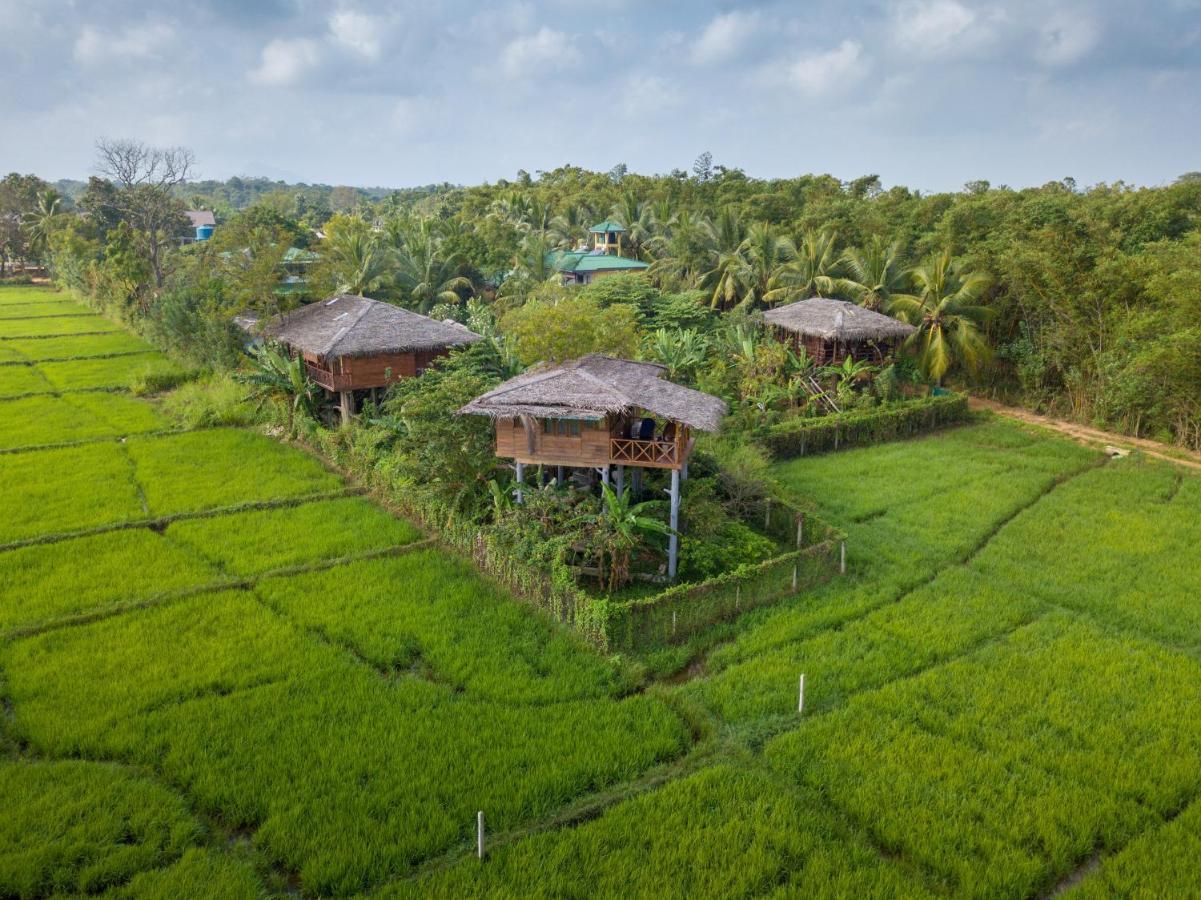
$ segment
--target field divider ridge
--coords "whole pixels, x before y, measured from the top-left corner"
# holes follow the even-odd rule
[[[336,490],[285,498],[254,501],[204,510],[180,512],[161,516],[116,522],[84,529],[40,535],[0,544],[0,553],[25,547],[57,543],[67,540],[118,531],[145,528],[153,530],[165,528],[173,522],[218,517],[243,512],[293,507],[310,503],[364,495],[368,492],[360,487],[347,487]]]
[[[406,544],[365,551],[347,556],[330,558],[275,568],[251,575],[230,575],[202,584],[160,593],[132,601],[119,602],[90,610],[29,625],[19,626],[0,633],[0,640],[15,640],[113,618],[128,612],[167,605],[197,596],[231,590],[242,590],[253,592],[259,583],[266,580],[307,574],[376,559],[399,557],[435,545],[431,538]]]

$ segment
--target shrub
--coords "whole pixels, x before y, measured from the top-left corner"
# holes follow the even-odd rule
[[[134,371],[129,382],[130,390],[137,396],[161,393],[197,379],[201,375],[198,369],[184,369],[168,361],[156,361]]]
[[[161,403],[164,414],[184,427],[190,429],[227,426],[236,427],[258,424],[263,420],[263,411],[247,399],[247,387],[238,383],[228,374],[216,374],[209,377],[186,382],[164,396]]]
[[[732,569],[743,563],[754,563],[767,559],[775,553],[777,548],[771,540],[757,533],[741,522],[728,521],[716,531],[693,537],[686,535],[682,537],[682,570],[685,578],[691,580],[704,579]]]
[[[852,446],[876,443],[908,437],[932,429],[966,421],[969,415],[966,395],[951,395],[918,399],[898,404],[844,412],[813,419],[792,419],[759,430],[758,440],[778,460]]]

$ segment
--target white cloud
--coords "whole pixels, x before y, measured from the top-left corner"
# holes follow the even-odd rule
[[[381,53],[380,37],[382,25],[374,16],[348,9],[341,9],[330,15],[328,22],[331,37],[337,43],[373,61],[377,60]]]
[[[119,32],[103,32],[92,26],[84,26],[74,43],[73,54],[76,61],[88,66],[117,61],[144,60],[156,57],[164,47],[174,36],[173,28],[164,24],[151,24],[131,27]]]
[[[719,15],[710,21],[693,45],[691,51],[691,60],[698,65],[711,65],[731,59],[743,49],[759,29],[760,21],[758,13],[750,12],[734,11]]]
[[[901,4],[895,13],[896,34],[900,43],[908,49],[915,51],[939,51],[948,47],[977,20],[976,13],[955,0],[911,0]]]
[[[862,47],[858,42],[847,39],[835,48],[792,63],[787,69],[788,77],[791,84],[803,93],[814,97],[826,94],[856,82],[862,77],[866,64],[863,58]]]
[[[543,72],[569,70],[580,63],[580,54],[571,37],[543,25],[536,33],[513,40],[504,49],[500,58],[502,70],[512,79],[534,77]]]
[[[624,80],[624,88],[621,92],[621,108],[624,115],[629,118],[644,118],[660,114],[681,104],[683,98],[679,89],[675,84],[660,76],[648,73],[635,73]]]
[[[1099,42],[1101,30],[1096,21],[1083,11],[1071,12],[1065,10],[1055,13],[1039,27],[1039,38],[1035,54],[1039,61],[1048,66],[1064,66],[1073,64],[1088,54]]]
[[[288,86],[296,83],[320,61],[320,49],[317,43],[310,39],[301,38],[297,39],[273,39],[262,49],[260,65],[249,73],[250,79],[255,83],[272,86]]]

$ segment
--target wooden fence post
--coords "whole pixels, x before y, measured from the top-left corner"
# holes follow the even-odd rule
[[[796,549],[801,549],[803,544],[804,520],[804,515],[802,512],[798,517],[796,537]]]
[[[792,575],[792,589],[793,593],[796,593],[798,589],[798,565],[794,564]]]
[[[765,510],[764,529],[769,531],[770,527],[771,499],[770,497],[766,499]]]
[[[846,574],[846,543],[844,539],[840,544],[840,574]]]

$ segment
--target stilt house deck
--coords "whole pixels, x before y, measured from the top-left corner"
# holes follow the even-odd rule
[[[804,349],[817,365],[838,365],[846,358],[878,364],[886,362],[894,353],[897,345],[916,331],[914,327],[888,316],[845,301],[825,298],[810,298],[765,312],[765,320],[777,338],[795,349]]]

